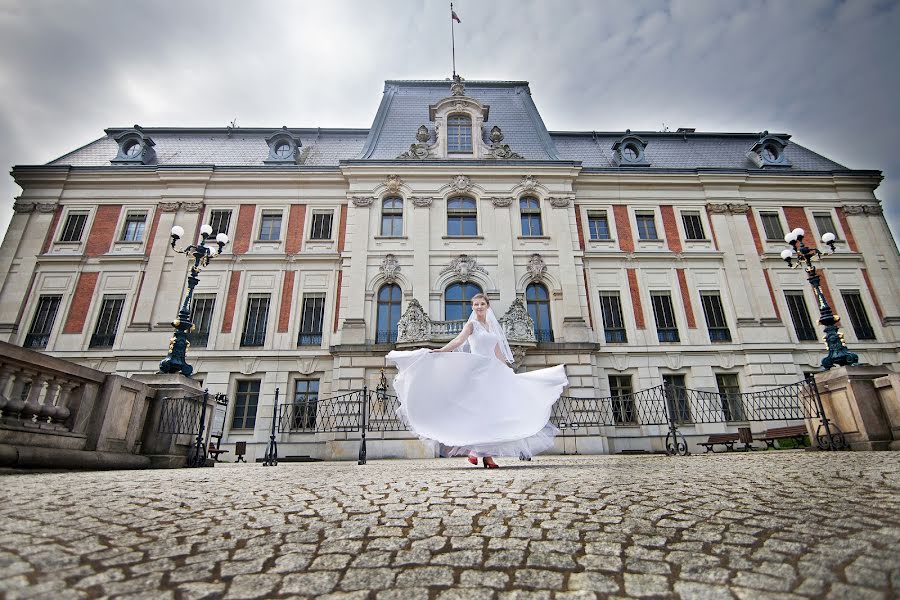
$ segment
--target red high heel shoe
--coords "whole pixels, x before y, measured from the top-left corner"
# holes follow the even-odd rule
[[[491,463],[487,463],[483,458],[483,464],[484,468],[492,469],[495,468],[500,468],[500,466],[491,459],[492,461]]]
[[[473,455],[468,455],[467,460],[472,464],[477,466],[478,462],[478,460],[477,456]]]

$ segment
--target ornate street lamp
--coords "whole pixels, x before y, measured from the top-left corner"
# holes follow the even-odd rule
[[[805,231],[801,228],[797,228],[786,235],[784,239],[791,247],[782,251],[781,256],[792,269],[804,266],[810,284],[818,301],[820,314],[819,323],[824,326],[825,334],[824,340],[828,349],[828,354],[821,362],[823,368],[827,370],[835,365],[846,366],[856,364],[859,359],[857,355],[849,351],[845,343],[843,334],[839,332],[840,317],[834,314],[827,302],[820,286],[820,277],[817,272],[814,262],[834,253],[836,236],[829,231],[822,236],[822,242],[828,246],[829,251],[823,253],[816,249],[810,249],[803,242]]]
[[[184,229],[177,225],[171,228],[171,246],[176,253],[185,254],[188,258],[193,260],[188,277],[188,291],[177,317],[172,323],[176,330],[170,341],[168,355],[160,362],[159,373],[175,373],[180,372],[186,376],[190,376],[194,368],[186,362],[186,352],[190,343],[186,337],[193,329],[191,305],[194,289],[199,281],[198,277],[201,270],[208,265],[212,258],[221,254],[225,245],[230,241],[225,233],[219,233],[215,239],[219,249],[215,252],[205,245],[213,230],[210,225],[204,224],[200,230],[201,239],[198,244],[188,246],[182,250],[176,249],[176,243],[184,234]]]

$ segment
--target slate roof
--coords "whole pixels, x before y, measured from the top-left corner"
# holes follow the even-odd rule
[[[720,170],[761,171],[747,157],[748,149],[761,138],[759,133],[720,133],[632,132],[648,142],[645,155],[650,167],[616,167],[611,146],[626,132],[548,132],[532,99],[528,83],[521,81],[465,81],[466,94],[489,106],[489,116],[483,135],[495,124],[502,128],[505,143],[527,160],[576,162],[589,170]],[[342,161],[392,161],[414,142],[417,128],[423,123],[433,129],[428,112],[429,106],[450,95],[449,81],[389,81],[385,83],[384,94],[371,129],[295,128],[287,130],[300,139],[306,154],[302,166],[308,168],[337,168]],[[271,167],[264,163],[268,155],[266,139],[281,128],[146,128],[142,129],[155,143],[155,165],[211,165],[223,167]],[[128,128],[106,129],[107,135],[47,164],[80,167],[109,167],[117,149],[114,137]],[[845,167],[791,141],[785,152],[792,167],[773,171],[781,173],[850,171]]]

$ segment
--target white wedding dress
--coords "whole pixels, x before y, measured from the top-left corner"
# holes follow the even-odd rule
[[[549,421],[553,405],[568,383],[563,365],[517,374],[495,357],[495,348],[500,338],[475,319],[468,341],[472,352],[433,352],[427,349],[389,352],[387,359],[397,365],[399,372],[393,383],[404,416],[410,429],[420,437],[439,442],[450,447],[450,455],[474,453],[479,456],[531,456],[552,447],[557,430]]]

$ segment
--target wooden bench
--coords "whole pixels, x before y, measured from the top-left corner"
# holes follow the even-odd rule
[[[799,445],[805,445],[805,437],[808,433],[805,425],[798,425],[786,427],[767,429],[764,434],[758,438],[761,441],[765,441],[767,448],[776,449],[775,442],[780,439],[793,439],[797,441]]]
[[[734,451],[734,445],[740,438],[739,434],[735,433],[727,433],[725,434],[720,434],[710,435],[705,443],[701,443],[698,445],[705,447],[707,452],[714,452],[713,448],[717,445],[725,445],[728,451]]]
[[[219,455],[230,452],[226,449],[220,449],[212,442],[209,443],[208,454],[214,459],[212,460],[218,461]]]

